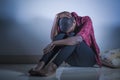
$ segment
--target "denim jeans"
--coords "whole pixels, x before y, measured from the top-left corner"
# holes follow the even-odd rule
[[[96,63],[95,56],[95,52],[83,41],[81,42],[79,43],[81,44],[74,45],[60,46],[56,46],[52,51],[48,53],[43,55],[40,61],[44,61],[46,65],[47,64],[48,64],[51,59],[53,59],[52,63],[53,62],[54,63],[59,67],[62,63],[64,61],[70,65],[72,66],[83,67],[91,67]],[[62,34],[58,34],[54,39],[54,41],[57,40],[65,39],[65,38],[74,36],[74,33],[72,33],[69,35],[68,35],[61,33]],[[55,57],[53,60],[54,55]]]

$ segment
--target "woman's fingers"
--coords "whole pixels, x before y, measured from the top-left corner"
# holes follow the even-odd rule
[[[45,55],[46,54],[53,50],[53,48],[56,46],[54,45],[49,44],[43,51]]]
[[[55,46],[56,45],[54,45],[50,47],[49,52],[53,50]]]
[[[59,13],[56,15],[60,18],[64,17],[68,17],[68,18],[72,17],[71,13],[69,12],[64,11],[64,12]]]
[[[48,51],[48,49],[50,45],[49,43],[43,50],[43,51],[45,55]]]

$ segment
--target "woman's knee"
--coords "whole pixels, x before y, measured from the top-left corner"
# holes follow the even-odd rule
[[[60,40],[65,38],[66,34],[62,33],[61,33],[57,35],[56,35],[53,40],[53,41]]]

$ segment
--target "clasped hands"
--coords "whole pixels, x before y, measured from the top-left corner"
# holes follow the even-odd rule
[[[46,46],[43,50],[43,53],[46,54],[53,50],[54,46],[55,48],[54,42],[52,42]]]

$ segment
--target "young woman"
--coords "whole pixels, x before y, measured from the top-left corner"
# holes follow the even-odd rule
[[[101,63],[99,57],[99,48],[97,44],[94,36],[94,32],[91,19],[87,16],[82,17],[77,15],[75,12],[69,13],[71,12],[63,11],[65,12],[58,13],[55,18],[54,21],[53,26],[51,32],[51,38],[52,42],[43,50],[44,54],[40,60],[37,66],[29,71],[30,75],[35,76],[49,76],[53,74],[56,70],[62,63],[64,61],[70,65],[72,66],[83,67],[91,67],[95,64],[97,63],[100,67],[101,65]]]

